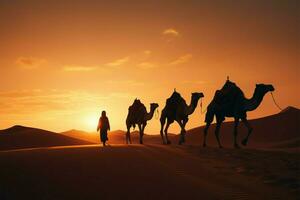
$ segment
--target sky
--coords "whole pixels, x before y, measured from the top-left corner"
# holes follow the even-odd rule
[[[256,83],[274,84],[275,89],[274,96],[281,107],[291,106],[300,107],[299,80],[300,71],[299,2],[295,0],[243,0],[239,1],[229,0],[217,0],[213,1],[191,0],[174,1],[168,0],[152,0],[68,1],[16,1],[0,0],[0,128],[4,129],[17,124],[41,128],[59,132],[74,129],[89,131],[95,131],[101,111],[106,110],[113,130],[126,129],[125,122],[128,109],[135,98],[140,98],[149,111],[149,104],[153,102],[159,103],[160,112],[165,105],[165,101],[172,93],[175,87],[189,104],[192,92],[203,92],[205,96],[203,100],[203,111],[211,100],[215,91],[223,86],[227,76],[239,86],[248,98],[252,96]],[[270,115],[279,112],[268,93],[259,108],[247,114],[250,119]],[[204,125],[204,116],[199,105],[187,125],[187,129]],[[146,132],[150,134],[159,134],[160,122],[155,116],[148,124]],[[174,124],[169,130],[178,133],[178,125]]]

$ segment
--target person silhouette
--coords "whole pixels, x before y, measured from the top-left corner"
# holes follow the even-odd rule
[[[106,146],[106,142],[108,139],[107,133],[109,129],[110,132],[110,125],[108,117],[106,115],[106,111],[102,111],[101,117],[100,117],[97,129],[97,133],[100,129],[100,140],[103,144],[103,146]]]

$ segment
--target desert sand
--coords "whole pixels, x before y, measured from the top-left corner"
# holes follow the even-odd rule
[[[299,123],[294,124],[299,118],[299,110],[291,108],[279,114],[251,121],[254,127],[253,136],[250,140],[250,146],[242,149],[233,149],[231,139],[231,122],[224,124],[222,131],[222,139],[225,149],[216,148],[213,132],[210,133],[209,148],[202,148],[202,127],[190,130],[187,135],[187,143],[181,146],[177,145],[178,135],[171,135],[172,145],[167,146],[161,144],[160,136],[145,135],[145,145],[132,144],[128,145],[124,144],[125,138],[123,131],[115,131],[110,133],[109,147],[103,147],[98,144],[99,140],[98,135],[74,130],[60,134],[32,128],[18,126],[0,132],[0,199],[159,199],[298,199],[300,194],[299,151]],[[134,143],[138,143],[138,135],[135,131],[133,135]],[[22,138],[23,142],[15,143],[7,141],[18,141]],[[240,135],[246,134],[242,128]],[[7,138],[5,144],[3,138]],[[269,139],[270,135],[274,136]]]
[[[242,150],[209,148],[205,149],[195,146],[180,146],[174,145],[169,147],[161,145],[114,145],[104,148],[97,145],[80,146],[15,150],[0,152],[1,176],[1,199],[139,199],[295,199],[299,191],[299,176],[299,170],[298,153],[294,153],[254,150]]]

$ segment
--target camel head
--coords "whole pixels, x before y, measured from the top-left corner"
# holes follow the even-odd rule
[[[261,103],[266,93],[271,92],[273,92],[275,90],[273,86],[270,84],[256,84],[256,87],[253,95],[250,99],[246,99],[245,97],[244,107],[245,105],[244,110],[247,111],[252,111],[256,109]]]
[[[203,97],[204,97],[204,94],[202,93],[194,92],[196,93],[192,93],[192,100],[198,100]]]
[[[273,86],[274,85],[268,84],[256,84],[256,90],[264,94],[268,92],[273,92],[275,90]]]
[[[198,102],[200,98],[204,97],[204,94],[202,93],[194,92],[196,93],[192,93],[191,102],[191,104],[185,108],[184,113],[186,115],[191,115],[195,110],[197,106]]]
[[[150,109],[153,110],[154,110],[160,106],[156,103],[151,103],[150,105]]]

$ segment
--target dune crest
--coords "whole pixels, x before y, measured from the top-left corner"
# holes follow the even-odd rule
[[[89,144],[93,143],[87,141],[62,135],[54,132],[48,131],[41,129],[22,126],[17,125],[7,129],[0,130],[0,150],[18,149],[23,148],[47,147],[56,146],[76,145]]]

